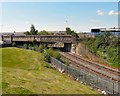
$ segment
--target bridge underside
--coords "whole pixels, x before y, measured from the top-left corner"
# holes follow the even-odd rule
[[[35,45],[39,45],[37,46],[41,45],[45,45],[47,48],[51,47],[55,49],[58,49],[65,52],[70,52],[72,47],[72,43],[68,43],[56,42],[34,42],[36,43],[31,42],[27,42],[23,41],[25,42],[19,41],[14,42],[17,44],[15,45],[22,46],[25,44],[34,46]]]

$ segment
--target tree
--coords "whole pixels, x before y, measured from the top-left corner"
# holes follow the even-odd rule
[[[32,34],[28,31],[24,32],[25,35],[30,35]]]
[[[30,33],[33,35],[37,35],[38,31],[38,29],[37,31],[32,23],[31,26]]]
[[[69,35],[74,35],[78,38],[79,38],[78,34],[77,33],[76,34],[74,30],[70,31],[72,30],[68,27],[66,27],[66,33]]]
[[[46,35],[50,34],[46,31],[44,30],[42,31],[41,31],[37,34],[40,35]]]
[[[66,32],[67,34],[71,34],[71,29],[68,27],[66,27]]]

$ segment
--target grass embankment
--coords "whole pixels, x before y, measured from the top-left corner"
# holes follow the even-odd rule
[[[84,85],[83,85],[73,80],[69,77],[65,75],[58,72],[59,71],[54,70],[43,60],[42,56],[43,55],[39,53],[34,51],[22,49],[16,48],[4,48],[2,49],[0,49],[1,50],[2,50],[2,88],[3,94],[42,94],[42,93],[45,94],[99,94]]]
[[[2,85],[1,87],[2,83],[2,50],[0,48],[0,95],[2,92]]]

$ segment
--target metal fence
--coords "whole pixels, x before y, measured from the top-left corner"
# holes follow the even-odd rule
[[[99,89],[106,92],[108,94],[112,94],[114,96],[120,96],[120,92],[119,88],[120,89],[119,87],[120,85],[118,84],[119,83],[112,80],[104,78],[105,77],[98,76],[95,74],[88,73],[88,72],[81,69],[79,69],[76,67],[72,66],[68,66],[65,64],[64,64],[58,60],[52,57],[50,59],[51,62],[50,65],[55,67],[57,69],[63,71],[64,69],[64,72],[68,74],[77,80],[78,80],[82,83],[85,83],[93,87],[94,88]]]

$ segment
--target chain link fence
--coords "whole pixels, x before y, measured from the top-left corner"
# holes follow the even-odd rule
[[[55,67],[57,69],[61,71],[62,73],[63,71],[71,76],[77,80],[78,80],[82,83],[87,84],[93,87],[93,88],[100,89],[102,91],[104,91],[108,94],[112,94],[114,96],[120,96],[120,92],[119,88],[120,90],[119,86],[120,86],[118,82],[116,82],[111,79],[106,79],[105,77],[97,76],[96,74],[92,74],[88,72],[81,69],[76,68],[76,67],[64,64],[58,60],[52,57],[50,57],[50,61],[51,61],[50,65]]]

